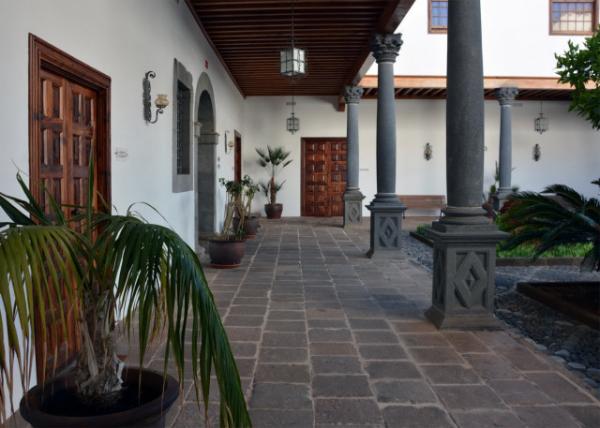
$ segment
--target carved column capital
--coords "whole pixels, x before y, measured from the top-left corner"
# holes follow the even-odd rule
[[[356,86],[345,86],[344,91],[344,99],[346,104],[357,104],[359,103],[364,91],[363,88]]]
[[[496,89],[495,92],[496,97],[501,105],[510,105],[515,99],[519,92],[518,88],[514,87],[502,87]]]
[[[403,43],[402,38],[402,34],[381,34],[379,33],[374,35],[370,45],[373,55],[378,63],[387,62],[395,62],[396,58]]]

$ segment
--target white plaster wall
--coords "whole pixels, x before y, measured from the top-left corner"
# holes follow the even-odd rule
[[[553,76],[556,64],[554,54],[563,52],[566,48],[569,38],[578,44],[585,38],[577,36],[549,35],[549,11],[548,0],[481,0],[484,71],[485,76]],[[396,31],[402,33],[404,42],[395,66],[395,75],[446,75],[446,55],[447,34],[429,34],[428,29],[428,0],[416,0],[414,4]],[[367,74],[377,74],[377,67],[375,63]]]
[[[539,111],[539,102],[523,102],[520,107],[514,107],[513,120],[513,183],[522,189],[540,191],[548,184],[561,183],[570,185],[589,196],[597,195],[597,190],[589,182],[598,177],[600,169],[600,132],[594,131],[588,123],[568,111],[568,102],[546,102],[543,109],[550,120],[550,130],[541,136],[533,130],[533,122]],[[293,163],[284,170],[279,178],[287,182],[277,198],[284,206],[284,215],[299,216],[301,209],[301,138],[346,136],[346,113],[337,112],[334,108],[336,98],[298,97],[296,109],[300,122],[300,131],[293,136],[285,130],[285,120],[289,113],[285,97],[250,97],[246,100],[244,113],[243,172],[259,180],[266,180],[268,173],[256,163],[255,147],[282,145],[292,153]],[[445,194],[445,100],[397,100],[397,180],[396,189],[398,194]],[[376,100],[363,100],[360,104],[360,187],[368,204],[376,192]],[[499,104],[495,101],[485,101],[486,134],[485,175],[485,190],[492,183],[499,147]],[[542,157],[538,163],[531,158],[534,143],[541,143]],[[427,162],[423,156],[424,146],[428,141],[433,147],[433,158]],[[266,199],[261,195],[256,198],[255,209],[261,211]]]
[[[0,126],[5,132],[0,144],[0,191],[10,193],[18,192],[14,178],[17,167],[26,172],[28,167],[28,33],[32,33],[106,74],[112,78],[111,133],[112,151],[123,147],[128,153],[126,160],[112,158],[112,186],[113,204],[122,213],[132,201],[145,201],[157,208],[173,228],[192,245],[194,241],[194,192],[173,193],[171,181],[172,107],[167,108],[156,124],[148,126],[142,118],[141,85],[145,71],[154,70],[158,76],[152,81],[153,99],[157,93],[166,93],[173,103],[173,59],[177,58],[192,73],[195,83],[203,70],[208,73],[215,91],[216,131],[223,137],[225,130],[241,129],[242,98],[206,42],[184,2],[176,0],[78,0],[25,0],[13,1],[3,0],[0,5],[0,55],[4,58],[0,74]],[[224,144],[219,144],[217,177],[231,177],[233,173],[233,155],[224,153]],[[219,219],[223,209],[223,193],[220,188],[217,203]],[[161,220],[145,211],[154,222]],[[208,60],[208,69],[203,65]]]
[[[157,93],[167,93],[173,102],[173,59],[177,58],[193,74],[194,85],[203,70],[209,74],[215,93],[216,131],[223,135],[225,130],[241,130],[242,98],[206,42],[183,1],[179,0],[0,0],[0,56],[3,60],[0,70],[0,128],[4,130],[0,143],[0,191],[9,194],[19,194],[15,178],[18,169],[28,172],[28,33],[34,34],[111,77],[111,138],[113,154],[116,148],[127,149],[128,157],[124,160],[112,159],[112,202],[121,213],[134,201],[145,201],[157,208],[172,227],[190,243],[194,244],[194,193],[190,192],[173,194],[171,188],[172,107],[168,108],[155,125],[147,125],[142,118],[142,79],[146,71],[153,70],[158,74],[152,82],[154,98]],[[218,144],[218,176],[232,177],[233,172],[233,155],[224,153],[224,144]],[[217,205],[220,219],[223,209],[223,193],[220,188]],[[141,211],[153,221],[162,222],[160,218],[141,207]],[[16,386],[15,397],[17,406],[21,393]],[[203,65],[208,60],[208,69]]]

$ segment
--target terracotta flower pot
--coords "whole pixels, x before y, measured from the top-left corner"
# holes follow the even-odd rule
[[[238,267],[241,263],[245,250],[245,240],[227,240],[211,239],[209,242],[208,252],[210,257],[212,267],[224,269]]]
[[[250,216],[245,219],[245,225],[244,230],[247,238],[251,239],[255,237],[257,234],[258,229],[260,225],[259,224],[259,218],[256,216]]]
[[[265,209],[266,215],[268,219],[280,219],[282,214],[283,206],[282,204],[265,204]]]
[[[51,381],[44,386],[36,386],[27,392],[20,403],[20,411],[23,418],[35,428],[59,427],[64,428],[85,428],[126,427],[139,428],[145,427],[160,428],[165,427],[165,415],[179,395],[179,383],[172,377],[168,375],[164,378],[162,374],[150,370],[134,368],[127,368],[123,373],[124,388],[121,400],[109,409],[101,409],[82,403],[75,394],[75,386],[72,378],[68,377],[61,378]],[[141,381],[141,401],[138,401],[138,382],[140,370],[142,374]]]

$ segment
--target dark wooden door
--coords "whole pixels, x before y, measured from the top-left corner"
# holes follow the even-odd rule
[[[302,216],[313,216],[326,217],[343,215],[343,195],[346,185],[347,149],[346,140],[342,138],[304,138],[303,142],[302,165]]]
[[[239,133],[235,132],[234,156],[234,181],[240,182],[242,178],[242,146],[241,148],[242,142],[242,138]]]
[[[43,207],[46,213],[51,213],[49,192],[62,207],[66,217],[71,218],[79,213],[77,206],[85,205],[89,195],[90,157],[94,149],[94,192],[91,196],[95,209],[101,209],[101,200],[110,205],[110,159],[108,111],[110,79],[102,74],[86,66],[59,50],[33,36],[30,40],[30,187],[33,194]],[[79,334],[74,323],[77,307],[66,308],[67,329],[63,330],[60,315],[65,293],[72,284],[65,282],[61,287],[60,293],[52,293],[45,303],[46,339],[42,338],[38,315],[36,329],[36,353],[39,382],[66,366],[75,358],[79,347]],[[45,361],[45,371],[43,371],[41,361]],[[73,224],[73,228],[79,228],[79,224]]]

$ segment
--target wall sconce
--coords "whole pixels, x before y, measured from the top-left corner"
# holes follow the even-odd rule
[[[533,150],[533,158],[535,162],[538,162],[540,160],[541,156],[541,148],[539,144],[535,144]]]
[[[152,120],[151,101],[151,88],[150,79],[156,78],[156,73],[152,71],[148,71],[145,75],[143,82],[143,95],[144,117],[145,121],[152,124],[156,123],[158,119],[158,115],[163,113],[165,108],[169,105],[168,98],[166,94],[158,94],[155,101],[155,105],[157,109],[156,114],[154,120]]]
[[[432,153],[433,155],[432,148],[432,147],[430,143],[426,143],[424,151],[424,157],[428,162],[432,157]]]

